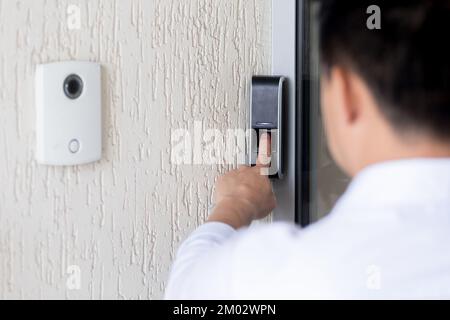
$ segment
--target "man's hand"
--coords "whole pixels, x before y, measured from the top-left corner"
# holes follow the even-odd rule
[[[271,143],[269,134],[262,134],[260,140],[260,153],[258,156],[257,166],[253,167],[241,166],[239,169],[231,171],[221,176],[216,183],[215,198],[215,206],[208,220],[210,222],[214,221],[226,223],[237,229],[241,227],[249,225],[255,219],[260,219],[265,217],[276,207],[276,200],[272,190],[272,186],[268,176],[264,174],[270,164],[270,147]]]

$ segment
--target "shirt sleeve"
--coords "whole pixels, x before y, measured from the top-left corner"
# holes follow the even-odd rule
[[[231,273],[232,272],[229,266],[232,260],[233,250],[233,246],[222,246],[237,234],[237,230],[226,224],[218,222],[208,222],[201,226],[188,237],[180,247],[172,267],[166,290],[165,299],[225,299],[232,295]]]
[[[208,222],[200,227],[181,245],[173,265],[166,290],[166,299],[206,299],[210,300],[247,299],[277,297],[283,296],[284,288],[290,284],[289,279],[298,274],[299,264],[292,261],[292,254],[296,253],[297,257],[300,249],[295,245],[299,230],[295,225],[279,222],[268,224],[257,224],[237,231],[227,224],[216,222]]]

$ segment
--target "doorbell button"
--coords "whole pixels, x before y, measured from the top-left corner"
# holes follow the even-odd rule
[[[71,153],[76,153],[78,152],[80,148],[80,144],[78,140],[74,139],[69,142],[69,149]]]
[[[102,147],[101,121],[101,67],[98,63],[75,61],[68,61],[38,65],[36,71],[36,136],[37,140],[36,159],[41,164],[62,166],[86,164],[100,160]]]

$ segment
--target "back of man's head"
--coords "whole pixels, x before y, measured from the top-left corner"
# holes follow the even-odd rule
[[[320,13],[321,43],[321,52],[322,62],[325,70],[337,65],[351,69],[361,77],[367,84],[376,100],[381,112],[392,126],[399,132],[420,131],[442,141],[450,141],[450,1],[426,0],[387,0],[381,1],[323,0]],[[370,15],[368,8],[374,5],[380,9],[381,21],[380,28],[370,28],[365,24]]]

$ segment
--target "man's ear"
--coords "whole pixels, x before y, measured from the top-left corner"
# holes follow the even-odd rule
[[[348,124],[351,124],[357,120],[361,110],[361,98],[360,91],[362,83],[360,78],[353,72],[349,69],[339,66],[335,66],[330,71],[331,82],[333,87],[333,95],[335,99],[335,104],[339,109],[339,113],[343,116],[343,120]]]

